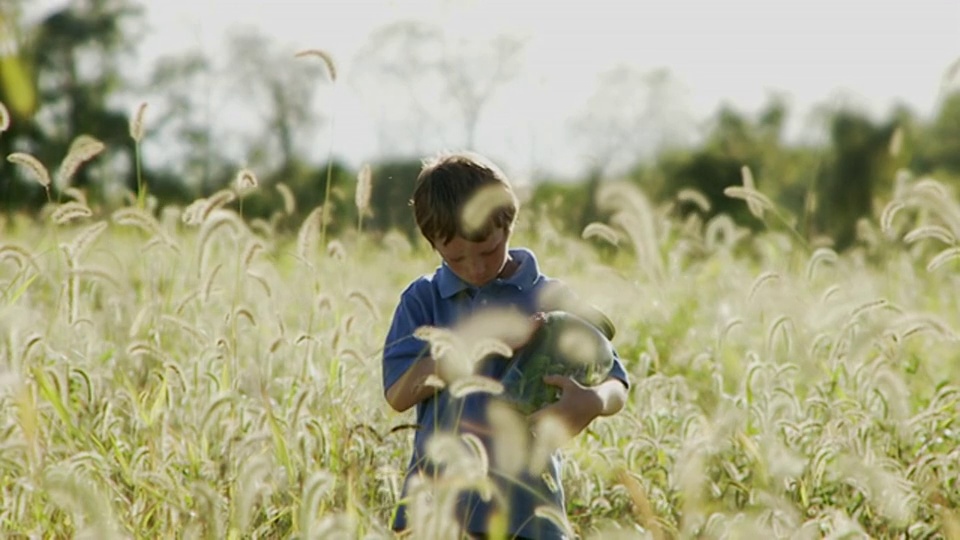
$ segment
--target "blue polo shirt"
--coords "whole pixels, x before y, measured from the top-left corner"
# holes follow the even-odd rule
[[[509,249],[509,255],[520,265],[510,277],[493,281],[481,287],[472,286],[461,280],[444,263],[431,275],[418,278],[403,291],[387,336],[382,361],[384,390],[388,389],[420,358],[429,354],[429,344],[412,336],[420,326],[452,327],[463,317],[487,307],[512,306],[530,315],[538,311],[538,298],[544,286],[556,280],[541,274],[535,255],[526,248]],[[491,463],[490,476],[508,503],[509,534],[529,538],[564,539],[563,531],[548,520],[534,516],[536,507],[549,504],[565,514],[564,497],[559,474],[559,453],[555,452],[543,474],[526,474],[510,479],[496,474],[496,464]],[[437,431],[458,430],[458,426],[469,422],[473,425],[486,425],[485,412],[491,396],[485,393],[475,393],[456,400],[444,389],[431,397],[419,403],[416,410],[418,428],[403,490],[403,498],[407,495],[410,478],[421,472],[431,472],[425,457],[426,440]],[[468,492],[461,495],[457,508],[458,517],[468,533],[487,532],[487,522],[493,509],[493,499],[487,503],[476,493]],[[507,362],[499,358],[491,358],[477,364],[476,373],[499,380],[503,376]],[[408,528],[406,506],[400,503],[392,528],[398,530]],[[630,385],[622,364],[617,357],[610,375]],[[490,439],[481,436],[489,451]]]

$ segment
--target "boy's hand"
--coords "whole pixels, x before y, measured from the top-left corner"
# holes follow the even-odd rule
[[[544,419],[548,417],[559,421],[559,425],[564,428],[564,432],[560,438],[564,442],[576,436],[582,431],[597,417],[603,412],[603,401],[594,388],[582,385],[571,377],[565,377],[561,375],[544,375],[543,382],[561,389],[560,399],[530,415],[530,421],[535,434],[544,424]],[[561,434],[551,434],[552,438]]]
[[[539,436],[546,425],[562,426],[563,433],[552,433],[548,434],[552,442],[559,446],[583,431],[596,417],[611,415],[622,409],[626,400],[626,389],[620,381],[611,378],[593,387],[585,387],[573,378],[556,375],[546,375],[543,379],[544,383],[559,387],[562,393],[559,400],[531,414],[529,420],[535,435]],[[556,431],[553,427],[549,430]]]

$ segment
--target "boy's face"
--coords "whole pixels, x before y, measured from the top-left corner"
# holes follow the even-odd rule
[[[453,272],[464,281],[474,286],[482,286],[496,279],[503,269],[508,259],[508,245],[509,235],[507,230],[503,228],[496,228],[486,239],[476,242],[470,241],[458,235],[445,244],[440,241],[434,242],[435,248]]]

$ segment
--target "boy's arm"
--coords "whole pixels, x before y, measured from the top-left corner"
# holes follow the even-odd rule
[[[385,396],[389,405],[398,412],[403,412],[435,394],[438,389],[433,386],[425,384],[429,376],[436,374],[436,361],[431,357],[427,356],[419,359],[394,383],[386,389]]]
[[[532,414],[529,420],[533,426],[540,426],[545,418],[557,419],[564,428],[563,438],[572,438],[581,432],[598,416],[610,416],[622,410],[627,400],[627,387],[623,381],[611,376],[597,386],[585,387],[572,378],[556,375],[548,375],[543,378],[545,383],[560,387],[563,393],[558,401]]]
[[[383,353],[382,363],[384,396],[389,405],[398,412],[402,412],[430,397],[436,392],[436,388],[424,384],[429,376],[436,371],[436,363],[429,355],[428,343],[413,337],[417,327],[431,324],[432,318],[426,305],[421,299],[424,295],[422,288],[430,285],[419,282],[415,282],[402,293],[387,335]]]

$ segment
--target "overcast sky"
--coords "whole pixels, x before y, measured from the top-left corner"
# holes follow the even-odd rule
[[[227,29],[239,26],[255,28],[290,49],[321,48],[332,54],[347,81],[357,52],[373,30],[397,19],[420,19],[443,25],[451,34],[480,39],[503,32],[525,38],[523,73],[508,87],[504,87],[481,117],[476,148],[504,161],[505,168],[528,172],[531,167],[570,171],[583,166],[589,150],[573,145],[567,117],[582,111],[596,89],[597,75],[619,65],[630,65],[643,72],[665,67],[680,84],[683,101],[695,117],[705,119],[724,101],[750,113],[758,109],[774,91],[787,97],[797,127],[812,105],[843,100],[882,117],[896,101],[905,103],[922,116],[934,112],[946,69],[960,57],[960,0],[549,0],[191,0],[146,1],[148,29],[140,45],[143,66],[163,54],[199,47],[212,54],[221,54]],[[338,101],[336,150],[355,163],[375,158],[376,120],[371,108],[345,86]],[[457,148],[463,141],[451,133],[444,145]],[[46,7],[64,5],[64,1],[40,0]]]

